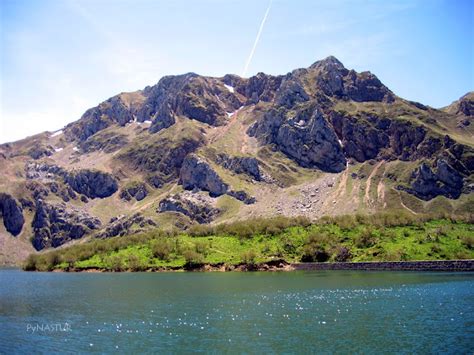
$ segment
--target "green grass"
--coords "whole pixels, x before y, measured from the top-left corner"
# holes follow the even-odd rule
[[[27,270],[49,270],[58,269],[69,270],[98,269],[112,271],[138,271],[154,269],[184,269],[205,264],[218,265],[238,265],[244,263],[264,263],[273,260],[284,260],[288,262],[315,261],[385,261],[474,259],[474,224],[470,221],[455,220],[444,218],[415,217],[401,214],[393,215],[386,214],[369,216],[346,216],[330,218],[323,218],[315,224],[310,224],[306,219],[291,219],[285,218],[259,219],[225,225],[192,227],[185,233],[174,231],[163,232],[158,230],[148,233],[125,237],[118,237],[105,240],[96,240],[55,251],[30,256],[24,267]]]

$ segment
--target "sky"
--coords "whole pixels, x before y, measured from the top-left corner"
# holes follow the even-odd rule
[[[257,73],[284,74],[296,68],[307,67],[318,60],[334,54],[347,68],[359,71],[370,70],[398,96],[436,107],[444,107],[474,88],[474,0],[355,1],[351,0],[58,0],[0,0],[0,143],[17,140],[46,130],[53,131],[80,118],[83,112],[112,96],[125,91],[133,91],[157,83],[161,76],[191,72],[212,76],[222,76],[229,72],[250,77]]]

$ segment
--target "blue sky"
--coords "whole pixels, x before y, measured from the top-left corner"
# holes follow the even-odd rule
[[[8,0],[0,0],[0,81],[0,142],[11,141],[46,130],[55,130],[79,118],[85,110],[122,91],[133,91],[155,83],[164,75],[193,71],[204,75],[221,76],[227,73],[242,74],[263,17],[269,5],[267,0]],[[445,106],[474,88],[474,1],[451,0],[373,1],[274,0],[247,73],[248,77],[260,71],[272,74],[283,74],[295,68],[308,66],[318,59],[334,54],[348,68],[372,71],[399,96],[437,107]]]

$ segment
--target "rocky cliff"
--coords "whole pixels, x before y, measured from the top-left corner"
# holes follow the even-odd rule
[[[16,142],[0,145],[0,213],[5,229],[0,232],[32,244],[35,249],[53,248],[77,239],[126,235],[153,228],[187,228],[196,223],[218,223],[257,216],[298,215],[314,218],[327,214],[360,213],[407,210],[411,213],[445,212],[458,214],[472,213],[474,184],[473,93],[467,94],[449,106],[440,110],[398,97],[372,73],[350,70],[334,57],[328,57],[309,66],[276,76],[259,73],[249,79],[230,74],[220,78],[202,76],[192,73],[164,77],[155,84],[135,92],[119,94],[86,111],[80,119],[53,133],[47,132]]]

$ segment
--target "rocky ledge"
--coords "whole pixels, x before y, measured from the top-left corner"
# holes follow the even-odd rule
[[[152,219],[143,217],[140,213],[136,213],[129,217],[123,216],[113,217],[110,221],[105,229],[97,235],[97,238],[106,238],[118,236],[123,236],[127,235],[141,231],[148,226],[157,227],[157,225]]]
[[[213,200],[211,197],[202,194],[186,191],[186,192],[172,196],[171,196],[160,201],[158,209],[158,212],[176,212],[185,215],[201,224],[204,223],[209,223],[219,214],[220,210],[212,206]]]

